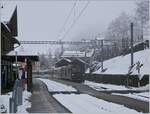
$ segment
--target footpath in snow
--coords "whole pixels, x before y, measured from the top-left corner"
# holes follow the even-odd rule
[[[127,108],[122,105],[120,105],[113,103],[102,100],[91,96],[86,94],[57,94],[53,95],[58,101],[73,113],[76,114],[98,114],[102,113],[107,114],[120,114],[118,113],[125,114],[138,114],[141,112],[138,112],[132,109]]]
[[[46,84],[47,87],[49,92],[76,92],[77,90],[71,86],[69,86],[53,81],[52,81],[48,79],[36,78],[38,79],[42,81],[42,82]]]
[[[23,91],[23,104],[17,107],[18,111],[17,109],[17,113],[28,113],[26,110],[26,109],[31,107],[31,102],[30,104],[29,99],[31,95],[31,93],[26,91]],[[8,111],[6,112],[9,113],[9,99],[12,95],[12,92],[7,93],[9,94],[4,95],[0,95],[0,106],[4,105],[3,106],[6,108],[2,110],[1,108],[0,112],[4,112],[2,111],[4,110]]]

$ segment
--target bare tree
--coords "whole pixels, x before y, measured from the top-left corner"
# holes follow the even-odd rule
[[[49,49],[48,56],[47,60],[48,58],[48,64],[49,68],[52,67],[53,63],[53,59],[51,51],[51,49]]]
[[[108,39],[116,39],[116,40],[129,37],[130,24],[131,20],[130,16],[124,12],[122,12],[120,16],[113,20],[110,24],[105,35],[105,38]]]
[[[44,54],[40,54],[39,56],[40,64],[41,69],[47,69],[48,67],[48,61]]]
[[[129,15],[124,12],[121,13],[121,14],[110,23],[106,32],[105,37],[106,39],[110,39],[116,42],[115,43],[114,45],[113,43],[112,50],[112,55],[109,55],[113,57],[114,56],[122,54],[123,51],[126,46],[127,48],[129,44],[130,32],[130,27],[131,19],[132,19]]]
[[[55,49],[55,50],[54,54],[55,58],[56,61],[60,59],[62,53],[61,52],[60,48],[59,48]]]
[[[148,34],[149,22],[149,0],[141,0],[143,1],[138,1],[136,4],[135,19],[135,20],[138,25],[140,29],[140,32],[142,36],[141,37],[143,38],[144,33]]]

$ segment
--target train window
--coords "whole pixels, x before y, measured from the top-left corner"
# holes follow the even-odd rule
[[[74,66],[73,68],[72,66],[72,72],[80,72],[81,70],[78,66]]]

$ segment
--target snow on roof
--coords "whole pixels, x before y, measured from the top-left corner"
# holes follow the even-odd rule
[[[127,74],[131,63],[131,56],[129,53],[128,55],[116,57],[105,61],[104,61],[103,65],[104,63],[104,68],[108,68],[107,69],[105,72],[101,72],[101,69],[99,69],[93,73],[96,74]],[[134,63],[137,63],[139,60],[142,65],[143,63],[143,66],[142,66],[140,71],[142,76],[145,74],[150,74],[150,69],[149,71],[150,65],[150,61],[149,57],[150,53],[150,49],[145,49],[147,50],[144,50],[134,53]],[[132,74],[138,75],[138,71],[136,69],[135,67]],[[99,64],[101,64],[100,62]],[[135,66],[136,68],[136,65]]]
[[[86,53],[86,56],[89,57],[93,56],[94,52],[94,49],[90,50],[92,51]]]
[[[64,52],[62,56],[63,57],[89,57],[93,55],[94,50],[93,50],[89,52],[88,53],[79,51],[64,51]]]
[[[85,52],[75,51],[64,51],[63,55],[61,56],[64,57],[85,57]]]
[[[64,58],[66,61],[71,62],[72,62],[70,59]]]
[[[85,64],[89,64],[87,63],[81,59],[79,58],[77,58],[75,59]]]
[[[133,46],[140,45],[138,44],[146,43],[148,41],[146,40],[142,41],[140,41],[136,43],[133,44]]]
[[[9,27],[8,27],[6,22],[2,22],[2,23],[9,32],[10,32],[10,31]]]
[[[32,52],[22,51],[17,51],[17,56],[38,56],[38,55]],[[15,56],[16,55],[16,51],[12,51],[8,53],[7,56]]]

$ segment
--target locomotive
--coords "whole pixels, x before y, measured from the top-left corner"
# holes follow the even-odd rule
[[[69,59],[64,58],[62,59],[55,64],[56,70],[55,68],[54,73],[57,77],[58,78],[62,79],[69,80],[77,82],[84,82],[85,68],[86,70],[87,64],[87,63],[82,60],[78,58],[75,58]]]

